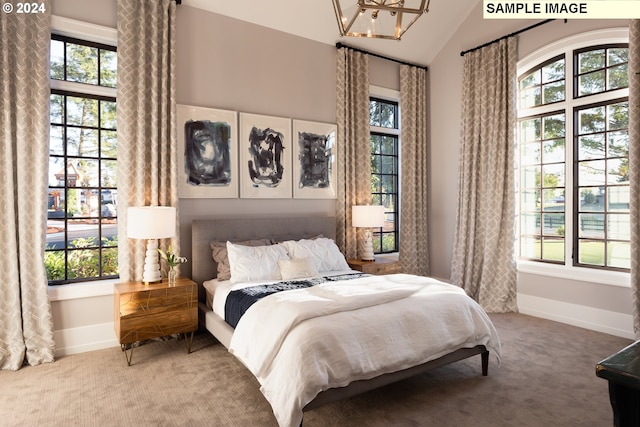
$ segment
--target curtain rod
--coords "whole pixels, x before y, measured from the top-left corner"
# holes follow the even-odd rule
[[[496,39],[475,47],[461,52],[459,56],[463,56],[468,53],[478,50],[482,48],[498,42],[502,40],[522,33],[542,25],[546,24],[555,20],[556,19],[548,19],[537,23],[517,31],[503,36]],[[565,18],[565,24],[567,21]]]
[[[386,60],[392,61],[400,64],[405,65],[416,67],[426,70],[428,70],[428,67],[420,65],[407,62],[393,58],[388,57],[378,54],[357,48],[342,44],[343,43],[336,43],[336,48],[338,49],[342,48],[346,48],[362,53],[376,57]]]

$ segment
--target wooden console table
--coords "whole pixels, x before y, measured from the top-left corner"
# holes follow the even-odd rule
[[[115,314],[114,319],[116,336],[126,357],[128,365],[131,365],[133,350],[136,342],[176,334],[184,334],[188,353],[190,353],[193,334],[198,327],[198,315],[197,284],[188,278],[178,278],[175,286],[168,287],[167,279],[157,283],[145,284],[138,282],[130,282],[115,284],[114,289],[114,304]],[[191,332],[189,339],[186,335]]]

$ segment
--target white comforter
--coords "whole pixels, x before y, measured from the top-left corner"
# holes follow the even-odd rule
[[[440,357],[457,349],[482,344],[500,359],[500,342],[494,327],[485,312],[459,288],[430,278],[403,274],[393,274],[326,283],[309,288],[283,292],[271,295],[254,304],[243,316],[235,329],[229,350],[247,366],[260,382],[262,392],[270,403],[280,426],[299,426],[302,419],[302,408],[324,389],[346,386],[353,381],[372,378],[383,374],[408,368]]]

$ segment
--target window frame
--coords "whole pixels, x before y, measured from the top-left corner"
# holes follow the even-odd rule
[[[590,267],[574,266],[572,258],[573,234],[570,244],[565,247],[565,262],[561,265],[517,258],[517,266],[519,272],[608,285],[624,287],[630,287],[630,275],[628,271],[619,271],[608,269],[599,269]],[[530,71],[548,59],[564,54],[568,57],[572,57],[574,51],[591,46],[623,44],[627,44],[629,38],[628,27],[619,27],[592,31],[568,37],[549,44],[529,54],[519,61],[517,67],[519,76]],[[568,135],[565,144],[565,149],[571,153],[571,157],[565,160],[571,171],[567,169],[565,187],[573,192],[574,183],[573,178],[573,135]],[[555,102],[550,104],[529,109],[518,108],[518,120],[524,117],[547,113],[558,109],[559,103]],[[614,96],[609,92],[605,92],[580,98],[584,105],[599,102],[611,98],[617,98],[621,96]],[[573,66],[565,66],[566,75],[565,82],[572,85],[564,87],[566,95],[570,95],[573,90]],[[568,197],[565,193],[565,212],[573,215],[574,209],[573,194]],[[573,130],[574,115],[572,106],[566,113],[567,129]],[[624,97],[628,97],[628,89],[616,89],[611,91]],[[515,254],[519,254],[519,236],[516,240]],[[519,215],[519,207],[515,213]],[[520,232],[518,228],[518,237]]]
[[[540,237],[540,256],[543,257],[544,253],[543,241],[554,238],[556,236],[545,234],[544,227],[545,214],[554,213],[551,211],[545,211],[544,198],[544,190],[557,189],[563,188],[565,202],[567,197],[567,186],[566,179],[563,186],[545,187],[543,171],[545,165],[556,165],[561,163],[565,165],[565,177],[566,175],[566,162],[567,136],[565,131],[564,142],[564,149],[565,153],[564,162],[544,162],[544,154],[542,149],[545,141],[553,140],[544,138],[543,126],[541,124],[541,132],[540,139],[535,142],[540,144],[540,160],[535,165],[540,167],[540,184],[536,186],[525,187],[519,186],[518,191],[518,207],[522,201],[522,189],[540,191],[540,206],[534,210],[529,209],[524,212],[539,214],[540,220],[540,234],[527,234],[520,232],[521,226],[521,209],[517,209],[518,237],[527,237],[531,238]],[[564,109],[549,110],[544,113],[518,118],[518,133],[521,129],[520,124],[525,121],[534,120],[540,120],[544,123],[545,118],[560,115],[564,115],[566,131],[566,114]],[[527,260],[534,262],[541,262],[555,264],[564,264],[567,255],[564,256],[562,261],[541,258],[541,259],[519,255],[520,259]],[[517,171],[518,175],[518,182],[522,181],[522,168],[519,166]],[[522,250],[522,242],[518,238],[518,245],[516,253],[520,254]],[[562,236],[563,245],[565,249],[563,252],[566,254],[566,239]],[[567,213],[566,204],[562,212],[565,217]],[[520,156],[520,146],[518,152],[518,159]],[[544,105],[555,105],[555,102]],[[533,163],[526,166],[533,166]]]
[[[579,163],[591,161],[589,160],[581,160],[574,153],[573,163],[573,205],[577,207],[571,212],[573,219],[573,240],[572,244],[574,248],[578,248],[580,240],[598,240],[604,242],[604,247],[605,265],[607,255],[609,251],[608,245],[613,242],[619,242],[624,240],[609,238],[606,224],[610,214],[614,216],[626,214],[622,212],[611,211],[608,205],[609,203],[607,199],[604,200],[603,212],[584,211],[579,208],[580,202],[579,189],[587,186],[580,186],[579,177]],[[579,218],[581,214],[604,215],[604,223],[603,238],[593,239],[579,236]],[[608,106],[629,101],[628,97],[612,98],[602,102],[581,105],[572,107],[573,121],[573,151],[578,154],[580,137],[579,130],[579,123],[578,116],[580,111],[598,107],[604,107],[606,111]],[[629,269],[620,267],[593,265],[582,263],[576,255],[573,260],[573,265],[577,267],[581,267],[611,271],[629,272]],[[604,187],[607,195],[610,188],[630,187],[627,185],[617,185],[606,182],[600,187]],[[611,157],[607,154],[601,159],[597,159],[594,161],[605,161],[607,165],[609,160],[617,157]],[[606,136],[610,131],[606,129],[602,132],[605,136],[604,140],[607,141]],[[610,92],[605,90],[603,93]]]
[[[535,70],[539,69],[541,70],[545,67],[556,62],[561,59],[566,59],[564,54],[560,54],[550,58],[543,62],[534,66],[527,70],[518,74],[518,90],[520,90],[522,80],[530,74]],[[566,87],[566,61],[565,64],[565,76],[563,79],[559,79],[547,82],[543,82],[541,78],[539,84],[535,86],[540,88],[541,100],[544,96],[544,87],[549,84],[564,80],[565,80],[565,89]],[[566,102],[566,89],[565,91],[565,99],[542,104],[538,106],[530,107],[531,108],[538,108],[543,105],[553,105],[551,104]],[[520,108],[519,104],[517,108]]]
[[[64,217],[58,219],[64,222],[63,243],[64,247],[59,249],[44,249],[48,253],[63,252],[65,262],[65,274],[63,279],[48,280],[49,286],[84,282],[96,280],[105,280],[120,277],[116,275],[103,275],[103,252],[109,249],[117,248],[117,244],[103,245],[103,219],[115,219],[117,228],[117,216],[103,215],[102,206],[102,197],[103,191],[117,191],[117,187],[104,185],[102,178],[102,167],[97,168],[97,185],[53,185],[48,185],[48,191],[57,190],[65,193],[63,200],[71,200],[68,194],[69,190],[98,192],[98,216],[87,216],[69,217],[67,213],[66,204]],[[76,251],[82,251],[87,249],[99,252],[98,266],[101,276],[85,278],[70,278],[68,268],[69,254]],[[77,220],[97,220],[96,226],[97,236],[95,245],[85,248],[74,248],[69,246],[69,224]],[[117,157],[110,157],[102,154],[102,145],[99,145],[100,149],[97,155],[70,155],[65,148],[62,153],[49,154],[50,161],[53,158],[60,159],[67,175],[67,166],[73,159],[95,161],[99,166],[102,161],[117,161]],[[67,123],[66,119],[67,113],[64,107],[63,123],[50,123],[51,126],[62,128],[62,134],[67,135],[69,129],[89,129],[95,131],[99,135],[104,131],[118,131],[111,128],[103,128],[100,123],[101,109],[98,107],[98,126],[82,126]],[[116,98],[82,93],[63,91],[51,88],[51,95],[62,96],[65,101],[69,97],[73,97],[90,99],[100,102],[116,102]],[[98,136],[98,140],[102,139]]]
[[[383,231],[382,227],[373,231],[373,236],[380,236],[380,245],[379,250],[374,246],[374,254],[379,255],[385,255],[398,253],[399,249],[400,229],[401,179],[401,123],[400,92],[395,90],[371,85],[369,93],[369,102],[374,101],[379,101],[394,104],[396,108],[395,121],[395,128],[389,128],[370,125],[370,135],[388,136],[394,138],[396,142],[393,156],[396,160],[395,171],[395,192],[383,194],[395,194],[396,206],[394,211],[385,211],[385,215],[393,215],[395,227],[393,231]],[[393,250],[382,251],[382,241],[381,239],[384,234],[393,234],[395,244]],[[372,176],[374,175],[374,171],[372,171]]]
[[[99,48],[110,47],[117,49],[117,29],[105,27],[54,15],[52,15],[51,20],[51,40],[63,38],[72,43],[77,43]],[[113,292],[113,284],[119,282],[118,275],[101,277],[81,278],[67,280],[65,273],[65,280],[54,280],[48,282],[50,301],[56,301],[86,297],[108,295]],[[116,88],[86,84],[78,82],[50,79],[50,93],[68,96],[77,96],[115,102],[117,93]],[[97,247],[101,252],[103,247],[99,239]],[[99,234],[102,228],[98,223]],[[64,252],[69,251],[65,244]],[[67,230],[65,228],[65,243]],[[102,183],[97,183],[101,187]]]
[[[582,53],[599,49],[605,49],[605,50],[617,48],[628,47],[628,38],[626,43],[605,43],[586,46],[579,48],[573,49],[573,55],[572,92],[572,98],[575,100],[582,98],[586,98],[596,95],[594,94],[589,94],[579,95],[579,81],[580,77],[589,74],[602,70],[606,71],[613,67],[605,63],[605,66],[596,70],[591,70],[584,73],[579,73],[579,65],[578,56]],[[595,93],[597,94],[604,94],[616,91],[621,89],[606,89],[603,91]],[[615,63],[614,67],[620,65]]]

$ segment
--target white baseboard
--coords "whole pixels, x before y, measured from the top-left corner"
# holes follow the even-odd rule
[[[617,336],[630,339],[634,339],[633,324],[633,316],[629,315],[595,308],[568,303],[519,293],[517,297],[519,310],[523,314],[547,319]]]
[[[119,346],[114,330],[114,322],[106,323],[54,331],[54,339],[56,346],[55,356],[58,357],[90,351]]]
[[[631,315],[608,311],[519,293],[518,298],[519,311],[524,314],[551,320],[630,339],[634,339],[633,324],[633,319]],[[113,322],[54,331],[54,338],[56,345],[56,357],[119,346],[115,335]]]

